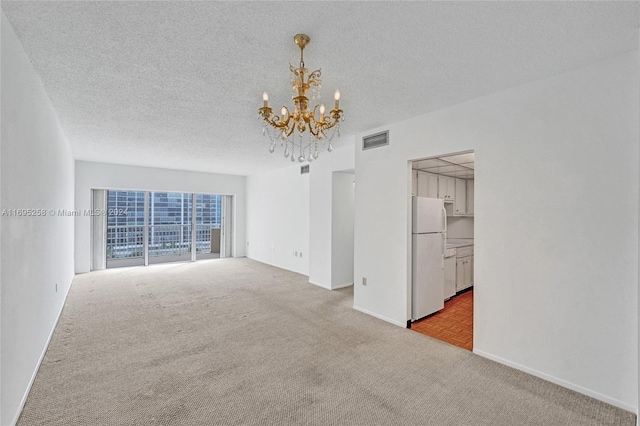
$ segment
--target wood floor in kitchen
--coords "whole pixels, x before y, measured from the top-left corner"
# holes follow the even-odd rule
[[[445,303],[444,309],[424,319],[412,323],[411,329],[418,332],[468,350],[473,350],[473,289],[455,296]]]

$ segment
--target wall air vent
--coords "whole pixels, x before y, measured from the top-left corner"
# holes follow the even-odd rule
[[[380,146],[384,146],[389,144],[389,130],[382,132],[367,136],[363,137],[363,150],[380,147]]]
[[[301,174],[307,174],[309,173],[310,165],[308,164],[306,165],[301,166],[300,171]]]

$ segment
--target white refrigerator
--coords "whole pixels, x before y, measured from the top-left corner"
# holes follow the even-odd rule
[[[444,254],[446,243],[446,213],[443,199],[420,197],[414,196],[412,200],[413,207],[412,216],[412,312],[411,319],[414,321],[436,312],[444,308]]]

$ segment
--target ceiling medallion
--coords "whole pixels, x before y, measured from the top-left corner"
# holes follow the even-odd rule
[[[299,162],[312,161],[318,158],[319,152],[328,142],[327,151],[332,152],[331,141],[336,134],[340,138],[340,122],[344,120],[343,112],[339,107],[340,93],[337,89],[334,96],[334,107],[326,116],[324,104],[317,105],[310,111],[307,93],[311,89],[312,100],[320,99],[321,79],[321,69],[310,72],[305,68],[303,57],[304,48],[310,41],[309,35],[297,34],[293,39],[300,49],[300,63],[298,69],[290,65],[294,109],[292,113],[285,105],[281,110],[281,116],[274,115],[268,103],[268,92],[263,92],[263,107],[259,109],[259,114],[258,118],[263,120],[263,135],[268,135],[271,141],[269,152],[274,153],[278,140],[284,148],[284,157],[295,161],[296,155]],[[332,129],[329,135],[325,132]]]

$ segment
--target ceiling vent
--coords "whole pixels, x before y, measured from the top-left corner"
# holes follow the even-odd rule
[[[365,150],[379,147],[384,146],[389,144],[389,130],[382,132],[367,136],[363,137],[363,145],[362,149]]]
[[[310,165],[308,164],[306,165],[301,166],[300,171],[301,174],[307,174],[309,173]]]

